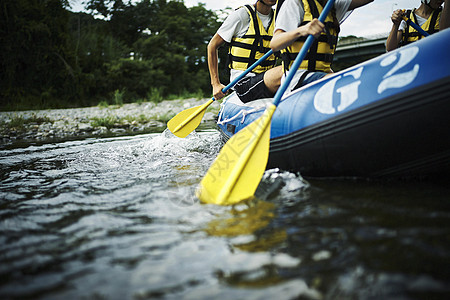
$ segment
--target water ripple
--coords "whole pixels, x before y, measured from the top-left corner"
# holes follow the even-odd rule
[[[53,299],[70,298],[144,299],[153,298],[176,299],[289,299],[408,298],[430,295],[448,299],[449,273],[450,254],[449,243],[450,205],[448,201],[449,187],[432,184],[398,184],[344,181],[307,181],[299,175],[275,169],[266,171],[254,200],[230,207],[201,204],[194,195],[195,189],[221,147],[218,133],[212,129],[180,139],[167,132],[140,136],[76,141],[0,151],[0,295],[1,299],[16,298]]]

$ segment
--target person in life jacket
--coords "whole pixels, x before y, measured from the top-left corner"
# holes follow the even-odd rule
[[[325,23],[320,22],[318,19],[327,1],[328,0],[279,0],[277,6],[275,27],[274,34],[270,45],[273,51],[277,51],[281,50],[284,70],[282,81],[287,76],[288,72],[292,71],[296,72],[286,91],[288,92],[333,73],[331,66],[337,43],[340,23],[349,15],[349,11],[367,4],[374,0],[336,0],[330,14],[326,18]],[[314,36],[315,40],[298,70],[291,70],[290,67],[298,54],[306,39],[309,34]]]
[[[393,24],[389,35],[386,42],[386,50],[390,51],[418,40],[424,37],[415,29],[409,25],[411,21],[418,25],[425,31],[430,34],[432,34],[449,26],[450,17],[449,15],[450,7],[449,0],[445,0],[444,10],[442,7],[444,0],[421,0],[421,5],[416,9],[404,11],[399,9],[394,11],[391,17]],[[403,20],[404,15],[409,20],[407,21]]]
[[[234,80],[238,76],[247,69],[262,56],[270,50],[270,41],[273,35],[274,23],[274,10],[271,8],[276,4],[276,0],[259,0],[253,5],[246,5],[239,8],[229,15],[210,41],[207,49],[208,61],[208,65],[213,91],[213,95],[215,99],[220,99],[225,96],[222,90],[225,86],[220,81],[218,73],[218,48],[225,43],[230,43],[229,53],[230,81]],[[257,75],[263,83],[264,73],[275,66],[276,56],[272,55],[247,75],[249,77]],[[267,89],[264,84],[262,88]],[[274,82],[272,79],[268,82]]]

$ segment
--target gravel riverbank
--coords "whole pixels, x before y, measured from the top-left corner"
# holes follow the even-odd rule
[[[106,107],[101,106],[81,108],[40,110],[7,112],[0,112],[0,145],[4,146],[16,144],[29,144],[39,142],[61,141],[94,137],[101,137],[136,134],[154,132],[162,132],[166,127],[166,122],[179,112],[188,108],[205,103],[208,99],[193,99],[163,101],[157,104],[150,102],[125,104],[120,106],[113,105]],[[213,122],[219,108],[219,104],[213,103],[207,110],[203,119],[204,123]]]

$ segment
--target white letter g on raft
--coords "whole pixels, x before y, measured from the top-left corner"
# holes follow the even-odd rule
[[[324,114],[333,114],[337,111],[333,106],[333,96],[335,88],[336,82],[340,79],[347,76],[353,76],[354,79],[359,79],[362,73],[363,67],[354,70],[343,75],[338,76],[332,79],[321,87],[316,94],[314,98],[314,106],[317,111]],[[336,92],[340,94],[340,103],[337,108],[338,111],[342,111],[355,102],[358,98],[358,88],[361,83],[362,82],[358,80],[337,89]]]

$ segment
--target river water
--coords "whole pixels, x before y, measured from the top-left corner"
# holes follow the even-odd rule
[[[450,186],[447,182],[389,182],[304,180],[300,175],[274,170],[267,171],[253,201],[230,207],[200,204],[194,195],[195,188],[220,149],[219,134],[214,130],[205,130],[180,140],[167,132],[126,137],[95,139],[4,148],[0,152],[0,299],[285,299],[448,299],[450,291]]]

